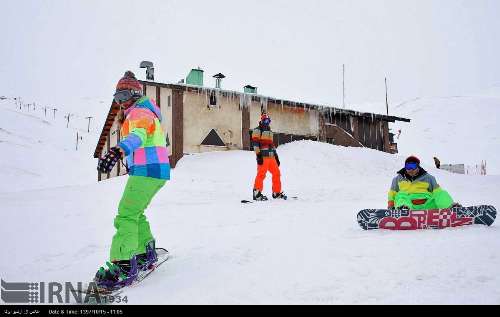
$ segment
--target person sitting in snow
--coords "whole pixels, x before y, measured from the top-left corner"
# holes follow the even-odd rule
[[[103,173],[109,173],[120,159],[127,158],[129,177],[122,197],[118,207],[118,214],[113,222],[117,233],[113,236],[110,254],[110,260],[107,264],[108,268],[101,267],[94,278],[98,286],[108,288],[129,284],[136,278],[140,270],[146,270],[157,261],[157,255],[155,249],[155,241],[144,213],[152,199],[170,178],[170,167],[165,135],[161,127],[162,117],[160,110],[153,100],[142,95],[143,87],[132,72],[127,71],[117,84],[114,100],[120,107],[121,134],[124,139],[115,147],[111,148],[107,154],[99,160],[98,170]]]
[[[391,187],[388,194],[388,209],[395,209],[425,210],[438,209],[443,209],[453,207],[460,207],[460,204],[454,203],[453,199],[448,192],[441,188],[436,179],[420,166],[420,161],[416,156],[411,156],[406,159],[404,168],[399,171],[397,176],[393,179]]]
[[[286,200],[287,196],[282,192],[281,179],[281,175],[279,167],[280,163],[276,148],[273,142],[273,133],[270,127],[271,119],[269,115],[265,113],[262,113],[258,128],[257,126],[253,131],[251,137],[252,146],[256,155],[257,165],[257,175],[255,179],[253,193],[253,200],[260,201],[269,200],[266,196],[262,194],[264,181],[268,170],[272,175],[272,197],[275,199],[282,199]]]

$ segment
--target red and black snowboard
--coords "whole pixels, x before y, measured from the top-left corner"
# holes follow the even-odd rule
[[[481,205],[483,206],[461,207],[456,207],[447,209],[425,210],[400,210],[378,209],[368,209],[360,211],[357,216],[357,220],[360,226],[365,230],[374,230],[378,229],[393,230],[409,230],[432,229],[440,229],[464,226],[476,224],[490,226],[494,223],[496,216],[496,210],[494,206]]]

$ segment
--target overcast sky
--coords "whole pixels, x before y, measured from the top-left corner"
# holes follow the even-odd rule
[[[173,83],[185,77],[191,68],[200,67],[205,70],[205,85],[214,86],[213,75],[222,71],[227,77],[223,82],[223,88],[238,90],[248,83],[259,87],[259,93],[282,98],[333,105],[342,104],[342,64],[346,64],[346,92],[348,105],[364,102],[384,102],[384,77],[388,76],[391,102],[421,97],[461,95],[500,84],[500,0],[315,0],[252,1],[222,0],[203,1],[183,0],[139,1],[43,0],[0,0],[1,5],[0,95],[18,95],[53,103],[84,97],[111,99],[116,82],[127,68],[135,71],[141,79],[145,72],[138,67],[141,60],[154,61],[157,81]]]

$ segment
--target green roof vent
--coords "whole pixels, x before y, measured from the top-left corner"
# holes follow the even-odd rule
[[[244,93],[257,94],[257,87],[251,86],[252,85],[248,85],[244,87]]]
[[[203,75],[204,71],[198,67],[197,69],[192,69],[186,79],[186,84],[191,85],[199,86],[203,86]]]

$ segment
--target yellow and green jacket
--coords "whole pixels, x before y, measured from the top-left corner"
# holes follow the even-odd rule
[[[435,208],[449,208],[448,204],[453,202],[449,194],[440,187],[435,178],[422,168],[420,168],[419,174],[413,177],[407,174],[405,169],[400,170],[397,175],[393,180],[388,195],[388,208],[397,207],[403,204],[406,205],[412,209],[418,209],[422,206],[422,209]],[[430,204],[432,200],[432,207]]]

